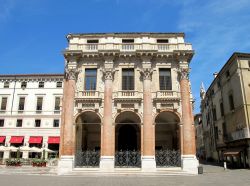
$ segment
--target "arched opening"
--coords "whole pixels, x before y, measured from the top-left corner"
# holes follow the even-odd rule
[[[163,166],[167,167],[172,166],[180,166],[180,134],[179,127],[180,119],[178,115],[173,112],[167,111],[163,111],[156,116],[155,121],[155,140],[156,158],[156,162],[157,166]]]
[[[118,167],[140,167],[141,163],[140,148],[141,150],[141,120],[137,113],[130,111],[126,111],[122,112],[116,117],[115,122],[115,151],[116,149],[115,158],[115,166]]]
[[[76,166],[98,166],[99,164],[100,153],[101,139],[101,119],[98,114],[92,111],[85,111],[76,118]]]
[[[126,111],[121,113],[116,117],[115,122],[116,126],[115,130],[115,138],[116,136],[115,143],[115,149],[119,151],[122,150],[140,150],[141,139],[140,130],[141,119],[140,118],[137,114],[131,111]]]

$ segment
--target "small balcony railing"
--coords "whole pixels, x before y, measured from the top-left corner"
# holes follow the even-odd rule
[[[86,90],[88,91],[83,91],[77,92],[77,98],[98,98],[99,96],[99,91],[91,90]]]
[[[160,90],[162,91],[157,91],[156,94],[156,98],[160,98],[173,97],[178,97],[179,95],[177,91],[165,90]]]
[[[125,97],[132,98],[139,98],[140,96],[139,92],[138,91],[130,90],[121,90],[123,91],[118,91],[118,98],[127,98]]]
[[[250,132],[248,128],[243,128],[243,129],[235,131],[230,133],[225,137],[226,139],[226,141],[233,141],[243,139],[250,138],[250,134],[249,134]]]

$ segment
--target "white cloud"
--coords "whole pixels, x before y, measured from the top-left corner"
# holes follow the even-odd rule
[[[194,95],[199,96],[198,92],[201,81],[203,81],[208,88],[213,78],[212,74],[216,71],[220,70],[232,53],[237,51],[241,52],[250,52],[250,46],[249,42],[250,36],[249,32],[250,28],[249,20],[250,20],[250,0],[239,0],[235,1],[227,0],[219,0],[221,1],[214,0],[208,1],[188,0],[181,4],[180,13],[180,19],[178,24],[179,30],[185,31],[190,38],[196,53],[191,65],[192,69],[191,79]],[[196,111],[199,111],[199,100],[196,96],[197,101],[196,106]]]

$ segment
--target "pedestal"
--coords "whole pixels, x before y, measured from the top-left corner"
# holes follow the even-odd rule
[[[181,162],[182,170],[192,174],[198,174],[198,169],[199,163],[195,155],[182,155]]]
[[[59,161],[58,164],[58,175],[63,175],[69,173],[71,173],[73,169],[74,157],[75,156],[68,156],[64,155],[66,156],[61,156]]]
[[[100,163],[100,171],[105,172],[113,172],[114,170],[114,156],[101,156]]]
[[[10,151],[4,151],[4,154],[3,159],[6,159],[10,158]]]
[[[29,152],[28,151],[24,151],[22,157],[24,159],[28,159],[29,157]]]
[[[156,170],[156,165],[155,156],[142,156],[141,163],[141,168],[142,172],[155,172]]]

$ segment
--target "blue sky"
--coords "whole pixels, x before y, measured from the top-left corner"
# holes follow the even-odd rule
[[[39,73],[63,73],[63,61],[62,51],[67,45],[65,35],[69,33],[90,32],[185,32],[186,36],[186,42],[191,42],[196,53],[191,63],[191,77],[192,89],[196,102],[195,113],[199,112],[199,90],[202,80],[207,88],[213,79],[212,73],[220,70],[223,65],[234,51],[243,52],[250,52],[250,0],[239,0],[235,1],[229,0],[158,0],[84,0],[79,1],[71,0],[0,0],[0,74]]]

